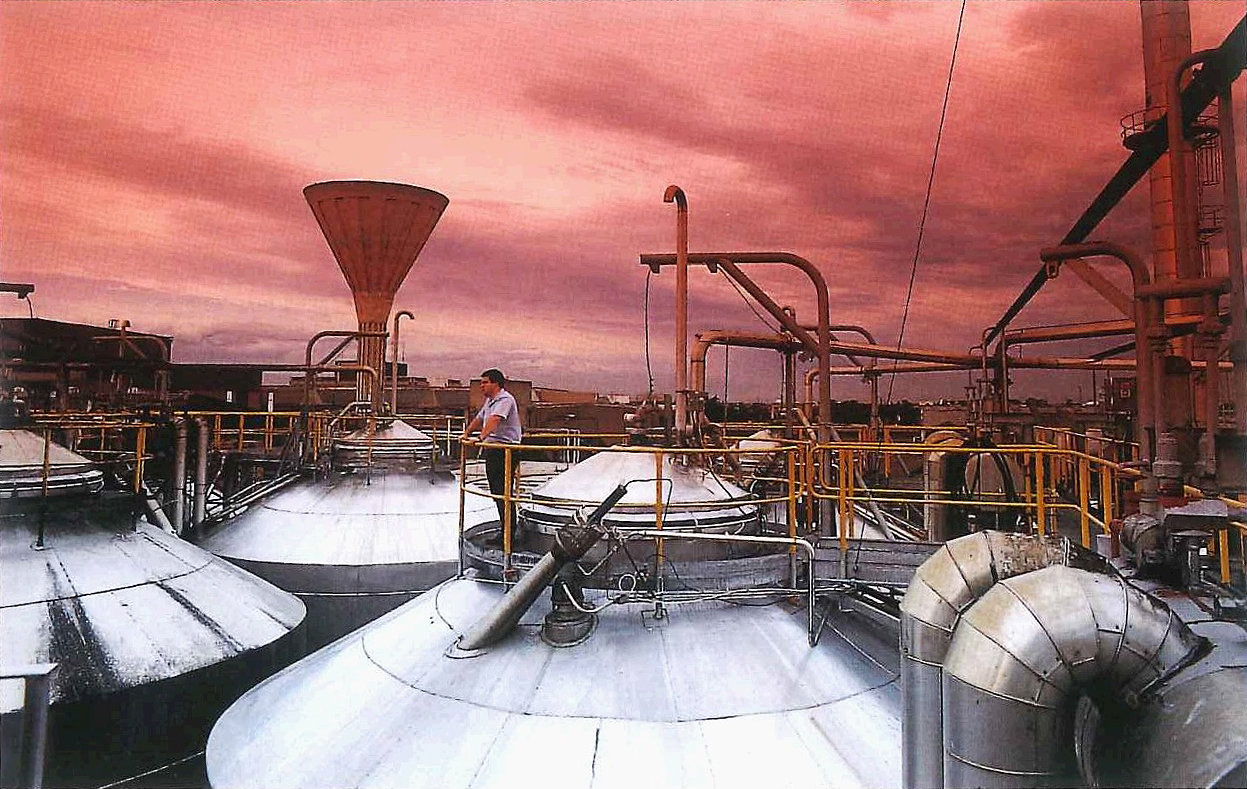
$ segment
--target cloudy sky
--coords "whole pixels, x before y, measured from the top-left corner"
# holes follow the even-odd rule
[[[957,2],[616,2],[0,2],[0,279],[35,283],[34,308],[39,317],[95,323],[125,317],[136,330],[172,334],[175,361],[297,362],[311,333],[355,327],[350,295],[300,191],[307,183],[340,178],[405,182],[441,191],[451,204],[394,303],[418,316],[403,326],[404,356],[418,375],[467,377],[490,365],[549,386],[643,393],[647,385],[644,252],[674,251],[675,210],[661,200],[668,183],[688,193],[692,251],[792,251],[817,263],[831,285],[832,321],[863,325],[885,344],[897,343],[961,5]],[[1118,120],[1144,104],[1138,3],[1129,1],[981,0],[966,5],[940,152],[905,331],[905,345],[962,352],[976,344],[1036,271],[1038,249],[1058,241],[1124,158]],[[762,323],[722,277],[693,271],[690,329],[763,329]],[[1015,325],[1115,318],[1115,312],[1072,274],[1050,283]],[[658,388],[671,387],[674,274],[668,271],[649,282],[650,363]],[[771,352],[733,350],[728,360],[731,397],[774,397],[780,362]],[[1191,2],[1194,49],[1217,46],[1243,13],[1240,1]],[[1147,247],[1146,185],[1141,185],[1094,236]],[[802,275],[769,267],[754,273],[778,301],[815,320],[813,291]],[[961,395],[964,374],[897,378],[893,397]],[[1024,377],[1031,394],[1090,394],[1090,376]],[[722,392],[724,355],[711,356],[710,389]],[[856,383],[839,379],[833,397],[860,396]],[[8,297],[2,315],[27,315],[27,306]]]

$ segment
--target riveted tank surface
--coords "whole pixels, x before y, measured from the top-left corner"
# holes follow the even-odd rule
[[[176,762],[200,751],[211,723],[240,693],[302,654],[303,605],[298,599],[184,541],[136,519],[134,496],[99,491],[103,476],[86,458],[54,445],[48,445],[48,496],[43,497],[44,439],[28,431],[0,430],[0,573],[0,637],[6,666],[59,663],[51,690],[52,709],[45,781],[48,785],[98,785]],[[11,786],[18,763],[22,682],[8,679],[0,683],[4,783]]]
[[[669,786],[899,786],[900,701],[894,665],[871,655],[895,655],[895,646],[854,622],[829,627],[816,647],[807,644],[804,613],[782,603],[746,605],[707,601],[673,604],[658,621],[643,604],[622,604],[603,609],[592,637],[574,647],[551,647],[537,631],[549,608],[546,594],[505,639],[474,658],[448,658],[448,647],[504,594],[498,586],[457,578],[259,685],[232,706],[213,729],[206,754],[212,787],[405,786],[454,787],[539,784],[548,787]]]
[[[308,646],[317,648],[365,624],[453,575],[457,570],[460,490],[456,474],[431,459],[432,438],[400,420],[378,427],[369,441],[364,433],[354,433],[334,444],[336,469],[323,478],[304,479],[259,502],[234,519],[206,531],[197,541],[202,547],[302,598],[309,610]],[[498,516],[491,499],[466,495],[464,518],[467,527]]]

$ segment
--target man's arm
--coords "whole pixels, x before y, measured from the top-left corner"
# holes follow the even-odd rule
[[[500,425],[502,419],[501,415],[494,414],[487,417],[484,424],[481,428],[479,440],[483,442],[487,440],[489,435]]]

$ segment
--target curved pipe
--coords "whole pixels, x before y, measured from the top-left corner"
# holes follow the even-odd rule
[[[687,256],[690,263],[706,266],[712,270],[720,267],[788,330],[808,350],[818,356],[819,370],[830,370],[829,296],[825,279],[817,267],[809,261],[792,253],[780,252],[753,253],[729,252],[725,253],[694,253]],[[794,266],[804,272],[810,279],[816,290],[819,331],[816,339],[799,325],[793,316],[778,304],[740,270],[738,264],[757,264],[776,263]],[[667,254],[641,254],[640,262],[656,272],[663,266],[676,264],[674,256]],[[819,403],[822,415],[830,412],[830,388],[829,375],[820,379]],[[830,437],[825,416],[820,416],[820,441],[827,442]]]
[[[1140,425],[1141,449],[1146,458],[1150,459],[1152,451],[1150,443],[1155,441],[1155,435],[1161,423],[1159,416],[1161,376],[1156,373],[1159,367],[1154,366],[1153,349],[1148,343],[1152,327],[1150,323],[1148,306],[1140,297],[1140,292],[1150,284],[1150,276],[1145,263],[1130,249],[1114,243],[1100,241],[1065,245],[1041,250],[1040,257],[1045,264],[1059,265],[1064,260],[1095,256],[1111,256],[1125,264],[1130,271],[1133,288],[1134,330],[1136,349],[1138,415]],[[1147,440],[1149,430],[1152,436],[1151,441]]]
[[[944,776],[949,786],[1008,787],[1067,785],[1071,778],[1065,765],[1072,735],[1066,720],[1081,692],[1101,702],[1137,707],[1144,695],[1205,652],[1209,642],[1194,633],[1162,602],[1127,584],[1120,576],[1052,566],[998,583],[963,615],[947,653],[943,680]],[[1164,743],[1171,757],[1183,759]]]
[[[400,318],[406,317],[414,321],[415,315],[407,310],[401,310],[395,314],[393,322],[393,349],[391,367],[391,414],[398,415],[397,390],[398,373],[399,329]]]
[[[1053,536],[1036,537],[985,530],[946,542],[918,568],[900,605],[901,682],[903,697],[902,735],[903,753],[902,776],[905,789],[940,789],[944,786],[943,759],[942,676],[947,653],[961,616],[998,581],[1052,565],[1075,563],[1096,566],[1100,561],[1075,547],[1069,540]]]
[[[662,198],[665,203],[675,202],[677,211],[676,265],[677,269],[676,290],[676,342],[675,353],[676,375],[676,425],[677,441],[682,443],[685,439],[688,425],[687,334],[688,280],[688,206],[685,194],[679,186],[669,185]]]
[[[723,331],[715,330],[696,334],[690,361],[691,383],[691,390],[705,394],[706,385],[705,378],[706,358],[709,348],[713,345],[719,345],[771,349],[783,352],[795,352],[800,350],[802,346],[799,342],[784,334],[766,334],[737,331]]]

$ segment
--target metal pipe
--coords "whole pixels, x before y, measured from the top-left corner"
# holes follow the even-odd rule
[[[1143,134],[1140,142],[1062,239],[1062,245],[1082,242],[1151,168],[1168,147],[1164,128],[1156,128]],[[1199,72],[1183,92],[1179,113],[1194,119],[1206,107],[1223,87],[1227,88],[1244,68],[1244,49],[1247,45],[1247,19],[1238,22],[1218,47],[1216,59]],[[1042,266],[988,333],[987,342],[994,340],[1050,279]]]
[[[566,526],[556,534],[553,547],[520,579],[510,591],[465,634],[458,637],[446,654],[452,657],[466,657],[495,643],[509,633],[540,594],[566,564],[579,560],[606,533],[600,522],[609,511],[627,492],[627,485],[623,484],[616,487],[606,499],[594,509],[581,526]]]
[[[918,568],[900,605],[901,682],[903,697],[902,736],[902,778],[905,789],[941,789],[945,784],[943,761],[944,741],[942,678],[947,653],[962,615],[999,580],[1056,564],[1070,563],[1077,555],[1068,540],[1053,537],[1041,538],[985,530],[946,542]]]
[[[1154,442],[1159,423],[1156,410],[1160,402],[1153,387],[1148,384],[1159,377],[1159,359],[1153,360],[1147,341],[1152,332],[1149,323],[1147,305],[1140,296],[1140,291],[1149,285],[1151,281],[1146,265],[1133,251],[1121,245],[1100,241],[1081,244],[1070,244],[1041,250],[1040,257],[1045,265],[1059,265],[1062,260],[1095,256],[1110,256],[1119,260],[1127,266],[1131,275],[1134,294],[1134,315],[1137,371],[1138,384],[1136,388],[1140,441],[1145,457],[1150,458],[1148,431],[1152,431],[1150,441]]]
[[[1205,639],[1193,633],[1165,604],[1130,585],[1117,574],[1093,573],[1062,566],[1052,566],[999,582],[968,609],[958,623],[946,657],[942,687],[945,734],[944,778],[949,786],[1005,787],[1038,786],[1069,782],[1060,769],[1070,745],[1064,719],[1081,693],[1127,707],[1138,707],[1140,697],[1197,658],[1209,647]]]
[[[1183,115],[1181,111],[1181,79],[1186,70],[1209,59],[1216,50],[1204,50],[1192,54],[1183,60],[1166,81],[1166,129],[1169,151],[1171,202],[1174,220],[1175,246],[1175,279],[1186,279],[1199,276],[1201,267],[1196,255],[1197,247],[1196,190],[1191,175],[1188,171],[1188,159],[1192,154],[1185,141]],[[1180,308],[1174,312],[1187,311]]]
[[[174,533],[181,535],[185,525],[185,493],[187,466],[188,427],[185,419],[180,418],[175,421],[175,428],[176,434],[173,479],[173,519]]]
[[[206,511],[208,458],[210,438],[210,429],[206,420],[202,418],[195,418],[197,443],[196,464],[194,491],[193,514],[192,520],[193,526],[197,527],[205,521]]]
[[[1223,210],[1225,218],[1224,229],[1231,286],[1229,315],[1230,319],[1229,356],[1233,364],[1233,370],[1230,388],[1235,406],[1234,429],[1239,436],[1247,436],[1247,294],[1245,290],[1244,275],[1242,213],[1239,193],[1233,106],[1231,85],[1227,83],[1222,85],[1218,95],[1218,118],[1223,176]]]
[[[799,342],[786,335],[780,334],[764,334],[752,332],[714,330],[696,334],[689,362],[691,391],[704,394],[706,390],[705,371],[707,354],[710,347],[717,344],[731,346],[771,349],[783,352],[797,351],[803,347]]]
[[[1219,418],[1220,398],[1220,371],[1219,367],[1220,339],[1224,329],[1218,318],[1216,293],[1206,292],[1201,297],[1204,318],[1199,330],[1201,350],[1206,362],[1204,377],[1205,411],[1204,432],[1199,441],[1202,458],[1201,474],[1204,478],[1201,487],[1211,496],[1217,495],[1216,477],[1217,473],[1217,463],[1215,441]]]
[[[677,443],[685,441],[688,425],[687,421],[688,391],[687,367],[688,253],[688,209],[686,197],[682,189],[674,185],[669,185],[662,198],[665,203],[675,202],[677,209],[676,265],[677,273],[676,285],[675,370],[676,423]]]
[[[393,321],[393,348],[390,375],[391,379],[391,414],[398,415],[397,385],[398,381],[399,326],[401,317],[406,317],[414,321],[415,317],[412,312],[405,310],[396,312]]]
[[[41,789],[46,759],[48,725],[52,683],[58,668],[57,662],[21,666],[0,666],[0,679],[24,679],[23,716],[20,744],[21,772],[21,785],[29,789]]]

